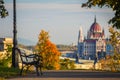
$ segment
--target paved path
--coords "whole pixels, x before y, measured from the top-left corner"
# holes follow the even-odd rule
[[[8,80],[120,80],[120,73],[108,72],[93,71],[88,71],[74,70],[70,70],[66,71],[44,71],[43,75],[41,76],[36,76],[35,72],[34,74],[30,74],[23,76],[19,76],[15,78],[7,79]]]

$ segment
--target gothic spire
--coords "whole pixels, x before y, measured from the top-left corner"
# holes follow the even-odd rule
[[[80,27],[78,37],[78,43],[81,42],[83,42],[84,38],[83,40],[84,37],[83,36],[82,27]]]
[[[96,16],[95,14],[94,23],[96,23]]]

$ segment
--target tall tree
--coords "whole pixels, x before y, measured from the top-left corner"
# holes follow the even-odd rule
[[[118,29],[120,29],[120,1],[118,0],[88,0],[87,2],[82,4],[82,7],[87,7],[92,8],[90,7],[95,6],[99,5],[97,6],[101,8],[105,6],[108,7],[112,8],[112,9],[115,13],[114,17],[108,21],[110,22],[108,23],[112,23],[114,28],[115,27]]]
[[[106,59],[103,59],[99,61],[101,65],[102,69],[107,69],[107,68],[111,70],[112,71],[120,71],[119,68],[120,70],[120,47],[119,49],[120,45],[120,32],[117,30],[111,27],[109,29],[110,34],[110,38],[108,43],[112,45],[113,49],[113,50],[110,51],[114,54],[108,55],[107,54]]]
[[[110,38],[110,42],[114,49],[114,56],[116,54],[120,54],[120,48],[119,50],[120,44],[120,32],[111,27],[109,29],[110,34],[111,32]]]
[[[0,14],[1,18],[6,18],[4,17],[8,16],[8,11],[5,9],[4,2],[3,0],[0,0]]]
[[[36,50],[40,56],[41,56],[43,60],[42,59],[43,68],[48,69],[56,69],[56,70],[60,69],[59,59],[60,53],[57,49],[57,47],[49,40],[49,36],[48,32],[47,32],[43,30],[41,30],[41,33],[40,31],[38,42],[36,46]]]
[[[109,32],[111,33],[110,38],[110,42],[113,47],[114,56],[113,54],[111,61],[112,66],[111,67],[115,70],[113,71],[117,71],[120,67],[120,32],[111,27],[110,29],[109,27]]]

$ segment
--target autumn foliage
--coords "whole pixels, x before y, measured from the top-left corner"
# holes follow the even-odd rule
[[[104,60],[105,59],[101,60],[100,61],[102,66],[102,70],[103,69],[107,67],[107,69],[110,69],[112,71],[117,72],[115,71],[120,71],[120,32],[117,30],[111,27],[110,26],[109,31],[111,35],[110,34],[110,39],[109,43],[112,45],[113,49],[112,53],[113,51],[113,54],[111,55],[106,56],[106,59]]]
[[[38,53],[41,57],[42,56],[43,61],[42,59],[43,68],[46,69],[50,70],[51,69],[59,70],[60,68],[59,59],[60,53],[57,49],[56,45],[52,43],[49,39],[49,35],[48,32],[47,32],[43,30],[41,30],[41,31],[38,38],[38,42],[36,46],[37,55]]]

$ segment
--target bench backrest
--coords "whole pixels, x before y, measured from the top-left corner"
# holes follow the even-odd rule
[[[41,60],[40,56],[39,56],[35,54],[31,54],[27,55],[26,53],[28,53],[21,49],[18,49],[21,61],[22,61],[22,63],[30,62],[39,61],[40,60],[41,62]]]
[[[25,51],[20,49],[17,49],[18,52],[21,60],[23,62],[28,62],[28,61]]]

